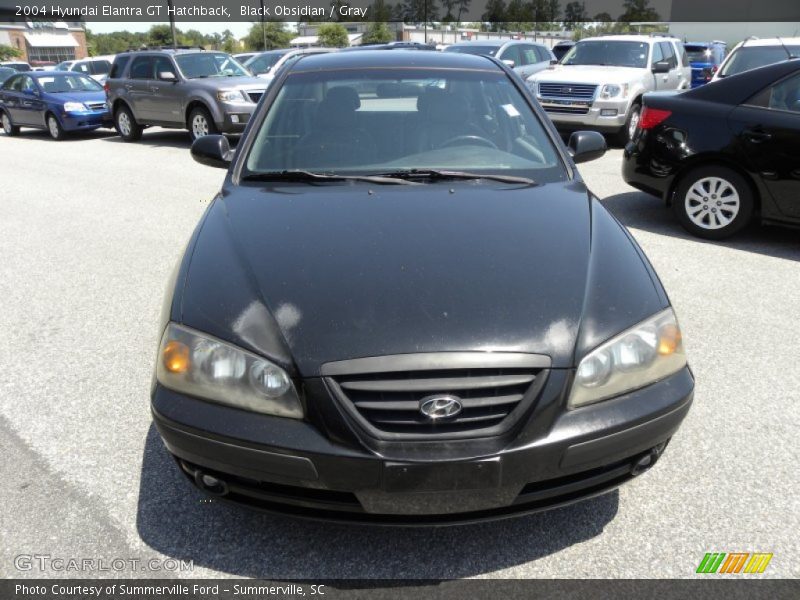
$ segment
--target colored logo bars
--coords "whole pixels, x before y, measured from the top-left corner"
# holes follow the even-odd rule
[[[713,574],[711,573],[726,574],[732,574],[745,573],[750,574],[763,573],[774,555],[771,553],[706,553],[695,573]]]

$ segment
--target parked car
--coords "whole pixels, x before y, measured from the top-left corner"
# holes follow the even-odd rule
[[[790,59],[800,57],[800,37],[790,38],[749,38],[736,45],[713,76],[712,81],[714,81],[752,69]]]
[[[272,80],[277,72],[287,63],[302,56],[309,54],[316,54],[332,52],[337,50],[330,48],[291,48],[274,50],[258,53],[244,64],[254,75],[268,82]]]
[[[62,140],[68,132],[91,130],[111,125],[109,112],[106,106],[104,89],[93,79],[78,73],[50,71],[19,73],[7,79],[0,88],[0,118],[5,133],[10,136],[17,135],[22,127],[26,127],[47,130],[53,139]]]
[[[495,57],[499,59],[509,66],[524,79],[547,68],[558,61],[550,48],[542,44],[525,41],[513,40],[476,40],[478,41],[461,42],[448,46],[443,52],[448,52],[483,55]]]
[[[552,51],[556,59],[560,61],[563,57],[577,42],[570,40],[564,40],[557,43],[552,49]]]
[[[14,69],[6,67],[0,67],[0,83],[1,85],[6,79],[19,72]]]
[[[755,218],[763,222],[800,226],[800,58],[745,72],[679,95],[646,94],[639,130],[625,150],[622,171],[624,179],[633,186],[662,197],[671,205],[680,223],[692,234],[709,239],[721,239],[737,233]]]
[[[541,510],[600,494],[649,469],[658,459],[690,407],[694,385],[673,311],[658,278],[634,240],[583,184],[574,164],[603,155],[606,141],[596,132],[575,133],[567,148],[520,78],[497,59],[458,53],[367,51],[304,56],[280,71],[234,153],[222,135],[195,140],[191,152],[199,163],[229,168],[221,192],[210,204],[175,272],[166,296],[151,406],[156,427],[183,473],[204,492],[251,507],[316,518],[392,523],[453,523]],[[384,87],[406,90],[403,96],[376,97],[372,90]]]
[[[105,87],[117,131],[126,142],[139,140],[145,127],[156,125],[163,127],[188,129],[192,138],[215,133],[239,133],[243,131],[266,87],[263,81],[251,76],[242,65],[226,53],[200,50],[148,50],[117,54]]]
[[[555,68],[540,72],[528,79],[530,87],[559,130],[566,131],[587,127],[601,132],[615,135],[620,143],[626,142],[634,132],[640,117],[642,97],[647,91],[689,89],[691,80],[691,69],[681,42],[675,38],[635,35],[614,35],[582,39],[566,54]]]
[[[237,61],[243,65],[251,58],[257,54],[257,52],[248,52],[235,54],[233,56]]]
[[[707,83],[711,80],[719,68],[725,57],[727,49],[726,43],[721,41],[715,41],[711,42],[691,42],[684,43],[684,49],[689,59],[692,71],[692,80],[691,87],[698,87]]]
[[[17,61],[6,61],[4,62],[0,62],[0,66],[4,67],[11,68],[19,72],[28,72],[32,70],[31,66],[27,62]]]
[[[61,63],[57,66],[58,70],[63,70],[77,72],[90,76],[100,83],[104,83],[109,74],[114,57],[111,56],[107,57],[95,57],[82,60],[68,61]]]

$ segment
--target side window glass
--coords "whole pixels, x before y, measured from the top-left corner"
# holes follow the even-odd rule
[[[22,77],[22,92],[29,91],[36,91],[36,86],[34,82],[31,77]]]
[[[15,77],[9,85],[8,88],[13,91],[21,91],[22,81],[23,77]]]
[[[504,50],[500,59],[503,60],[510,60],[514,62],[515,66],[522,66],[522,58],[519,51],[519,46],[514,45],[509,47]]]
[[[652,61],[652,65],[653,65],[664,60],[663,52],[661,48],[661,44],[656,42],[653,46]]]
[[[92,73],[94,74],[101,75],[109,73],[110,67],[110,62],[102,60],[92,61]]]
[[[172,73],[174,76],[176,73],[171,61],[167,57],[161,56],[155,58],[155,71],[154,69],[156,79],[160,73],[167,72]]]
[[[130,59],[130,56],[118,56],[114,61],[110,73],[109,78],[116,78],[121,77],[124,71],[126,65]]]
[[[130,77],[133,79],[150,79],[153,75],[153,62],[151,57],[137,57],[132,64],[130,72]]]
[[[669,62],[670,68],[674,68],[676,66],[675,57],[673,52],[671,42],[660,42],[659,45],[661,46],[663,55],[665,60]]]
[[[89,63],[83,62],[79,62],[81,63],[76,63],[71,70],[85,74],[89,74],[90,72]]]
[[[534,64],[540,62],[540,58],[537,52],[537,48],[533,46],[527,45],[522,48],[522,53],[523,61],[525,65]]]
[[[749,104],[753,104],[775,110],[781,110],[788,111],[800,114],[800,72],[768,88],[757,95]]]

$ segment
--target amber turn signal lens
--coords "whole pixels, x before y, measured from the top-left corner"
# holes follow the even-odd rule
[[[667,324],[659,330],[658,351],[659,355],[671,355],[677,350],[681,343],[682,336],[678,327],[672,324]]]
[[[189,356],[189,350],[188,346],[180,342],[172,340],[168,342],[165,347],[163,353],[163,363],[166,369],[173,373],[183,373],[188,371],[190,363]]]

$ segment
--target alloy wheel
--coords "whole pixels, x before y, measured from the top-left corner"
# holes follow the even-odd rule
[[[202,137],[208,135],[209,131],[209,127],[208,122],[205,116],[201,114],[196,114],[192,120],[192,128],[193,136],[196,138]]]
[[[628,138],[632,139],[635,133],[639,123],[640,119],[640,110],[634,110],[631,115],[629,124],[628,129]]]
[[[48,119],[48,127],[50,135],[55,139],[59,139],[60,135],[59,125],[54,116],[50,116]]]
[[[10,135],[12,130],[12,125],[10,120],[7,114],[3,113],[2,118],[2,122],[3,128],[6,134]]]
[[[121,111],[118,116],[117,119],[118,126],[120,131],[123,136],[129,136],[131,132],[131,123],[129,115],[125,111]]]
[[[741,203],[739,194],[734,186],[728,180],[718,177],[705,177],[698,180],[690,187],[685,196],[685,208],[687,216],[698,227],[709,230],[721,229],[731,224],[739,213]]]

